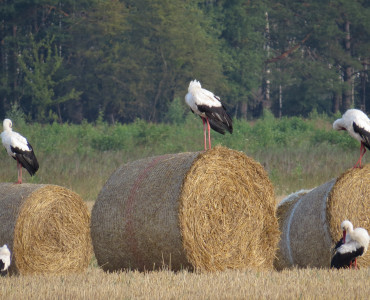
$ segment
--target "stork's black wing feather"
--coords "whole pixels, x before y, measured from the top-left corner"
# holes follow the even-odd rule
[[[363,144],[370,150],[370,132],[359,126],[354,122],[353,123],[353,128],[355,132],[359,134],[364,141],[363,140]]]
[[[22,150],[18,148],[15,147],[11,147],[11,151],[15,154],[16,158],[23,167],[28,171],[31,176],[33,176],[39,168],[39,165],[37,159],[35,155],[32,147],[30,143],[26,144],[30,150],[28,151]]]
[[[216,131],[222,134],[225,134],[226,130],[230,132],[231,134],[233,131],[232,120],[231,118],[226,111],[224,107],[225,106],[215,107],[216,106],[211,107],[204,105],[198,105],[198,108],[203,114],[204,112],[209,121],[211,128]]]
[[[334,247],[332,252],[335,253],[338,248],[344,244],[343,242],[343,238],[342,238],[336,243],[335,247]]]
[[[361,248],[356,249],[356,251],[341,253],[337,250],[331,261],[331,268],[337,268],[337,269],[349,267],[354,261],[357,257],[362,255],[364,251],[364,247],[359,247]]]

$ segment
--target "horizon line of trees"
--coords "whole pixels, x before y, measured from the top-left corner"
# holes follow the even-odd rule
[[[285,1],[215,0],[205,1],[183,0],[80,0],[12,0],[5,0],[0,3],[0,119],[13,108],[18,107],[23,110],[29,120],[40,122],[54,121],[79,123],[84,119],[94,122],[100,115],[109,122],[131,122],[138,118],[153,122],[168,121],[168,115],[179,110],[177,106],[185,106],[183,99],[191,79],[198,79],[203,86],[221,97],[232,117],[251,119],[260,117],[264,109],[270,109],[276,117],[297,115],[308,116],[311,111],[333,115],[354,106],[370,113],[370,90],[369,75],[370,53],[370,2],[365,0],[327,0]]]

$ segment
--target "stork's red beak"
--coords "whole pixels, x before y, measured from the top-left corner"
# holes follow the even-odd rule
[[[346,236],[346,232],[344,229],[343,231],[343,243],[345,243]]]

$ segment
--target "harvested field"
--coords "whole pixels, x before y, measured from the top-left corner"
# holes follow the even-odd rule
[[[262,270],[272,269],[274,256],[279,235],[277,219],[275,213],[275,200],[273,187],[266,172],[261,165],[241,152],[222,147],[217,147],[205,152],[190,152],[151,157],[126,164],[117,169],[104,186],[92,210],[91,232],[95,254],[99,264],[104,270],[111,271],[126,269],[151,270],[165,265],[176,271],[187,268],[203,271],[214,271],[250,268]]]
[[[0,245],[7,244],[12,254],[12,262],[9,269],[9,273],[32,274],[54,273],[58,274],[83,271],[87,268],[91,258],[92,252],[90,232],[89,228],[90,218],[86,205],[80,196],[70,190],[56,185],[26,184],[0,183]]]
[[[357,227],[362,227],[370,231],[370,163],[361,168],[350,169],[331,180],[310,191],[302,191],[291,195],[282,201],[277,208],[277,214],[279,219],[281,234],[275,267],[279,269],[296,266],[301,267],[313,267],[322,268],[329,267],[332,255],[332,249],[342,235],[340,225],[344,219],[348,219]],[[370,262],[369,252],[357,261],[361,267],[368,267]]]
[[[199,274],[182,271],[176,273],[168,271],[144,272],[132,272],[106,273],[102,270],[91,266],[86,273],[60,276],[23,276],[8,278],[0,278],[0,294],[2,299],[367,299],[370,292],[370,269],[366,268],[358,271],[313,269],[287,270],[282,272],[270,271],[229,271]]]

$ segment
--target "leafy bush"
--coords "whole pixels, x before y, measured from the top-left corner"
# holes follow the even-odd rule
[[[359,144],[360,143],[348,135],[350,134],[338,132],[333,130],[329,131],[323,130],[315,130],[311,136],[310,139],[312,144],[315,145],[323,143],[325,143],[337,146],[341,148],[348,149],[354,148],[358,146]]]
[[[130,124],[118,124],[110,125],[100,120],[94,125],[85,121],[80,125],[54,123],[50,125],[42,125],[38,124],[26,125],[20,117],[14,125],[14,130],[20,132],[25,135],[37,150],[46,153],[58,152],[68,154],[78,153],[83,154],[99,151],[125,151],[125,153],[134,153],[134,156],[157,154],[169,152],[194,151],[203,150],[203,126],[200,118],[190,113],[179,123],[175,122],[170,124],[154,124],[138,119]],[[321,144],[331,145],[343,149],[356,149],[359,143],[347,134],[331,130],[331,120],[324,116],[316,116],[314,120],[307,120],[297,117],[284,117],[276,120],[270,112],[265,112],[264,117],[258,120],[254,124],[243,120],[235,119],[233,124],[234,128],[233,134],[222,135],[213,131],[211,133],[213,145],[220,144],[235,149],[252,153],[270,149],[283,149],[289,147],[297,149],[301,148],[314,147]]]

